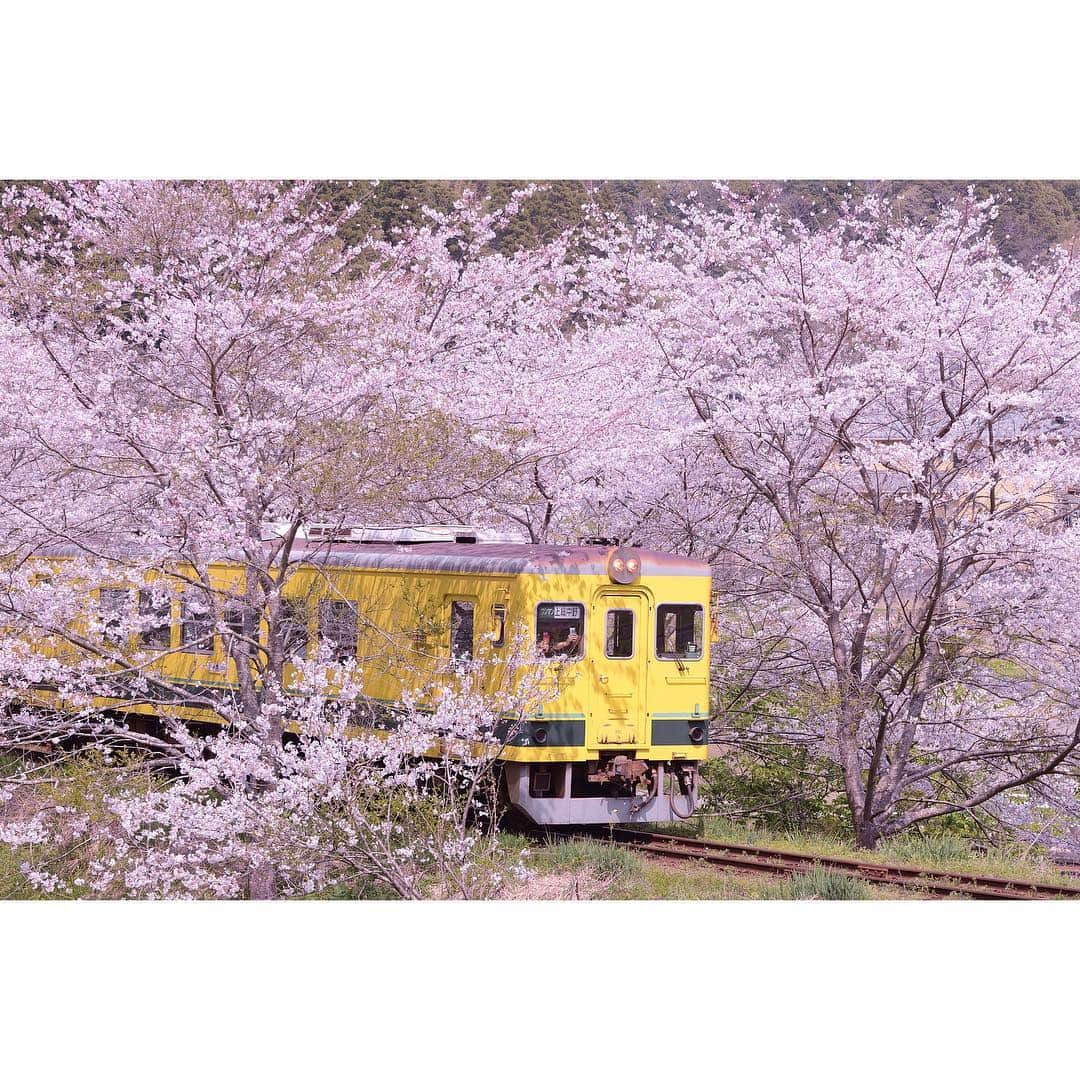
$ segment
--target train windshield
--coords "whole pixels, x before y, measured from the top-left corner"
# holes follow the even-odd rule
[[[698,660],[703,654],[704,624],[704,613],[701,605],[687,604],[660,604],[657,610],[657,624],[656,651],[658,658],[676,660]]]
[[[537,608],[536,636],[538,653],[543,657],[554,659],[577,659],[583,655],[584,621],[584,605],[579,603],[541,603]]]

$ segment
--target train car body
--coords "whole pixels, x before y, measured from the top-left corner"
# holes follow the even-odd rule
[[[296,544],[282,598],[295,609],[297,630],[290,642],[290,658],[310,657],[318,642],[331,642],[335,658],[355,657],[364,670],[365,693],[390,705],[453,658],[481,660],[524,640],[545,665],[546,701],[510,734],[500,754],[507,797],[519,812],[540,826],[663,821],[689,816],[695,806],[698,765],[708,754],[710,569],[704,562],[642,549],[482,542],[344,543],[309,538]],[[145,590],[98,584],[95,590],[100,607],[136,606],[145,615],[156,608],[160,617],[137,644],[161,650],[151,666],[155,675],[197,695],[185,704],[102,702],[134,715],[168,714],[192,720],[206,719],[211,710],[199,710],[198,695],[229,694],[236,686],[236,670],[222,636],[213,634],[214,616],[188,603],[174,584],[154,586],[149,579]],[[241,566],[224,562],[210,568],[212,585],[223,594],[241,589]],[[287,662],[283,673],[287,687],[296,668]]]

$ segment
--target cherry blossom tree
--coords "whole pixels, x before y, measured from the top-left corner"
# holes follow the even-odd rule
[[[449,214],[428,213],[423,224],[389,241],[381,237],[345,245],[338,233],[355,208],[334,215],[306,184],[137,182],[10,187],[0,201],[0,347],[9,376],[0,395],[0,524],[3,530],[0,669],[11,704],[24,700],[26,688],[47,683],[68,703],[64,710],[6,710],[7,741],[62,740],[77,731],[98,739],[138,737],[150,751],[167,752],[173,741],[130,731],[92,707],[95,696],[208,709],[244,739],[233,754],[218,745],[215,761],[250,760],[256,789],[286,768],[281,743],[291,716],[282,681],[292,617],[281,597],[297,567],[296,540],[304,522],[422,517],[467,474],[476,485],[509,465],[484,439],[491,388],[463,376],[518,335],[558,332],[563,259],[559,244],[508,257],[494,253],[492,243],[528,192],[495,209],[467,194]],[[162,598],[180,589],[204,646],[220,635],[235,666],[239,688],[219,701],[158,674],[163,644],[148,645]],[[105,581],[115,592],[151,591],[146,610],[108,610],[88,604],[90,589]],[[268,860],[252,868],[251,896],[273,895],[276,869]],[[209,570],[221,559],[240,568],[226,585]]]
[[[352,895],[370,895],[373,886],[407,899],[431,897],[482,898],[497,895],[510,877],[528,874],[521,860],[503,851],[495,825],[498,753],[523,719],[551,694],[540,669],[525,650],[516,647],[503,659],[454,663],[425,686],[417,676],[413,690],[373,728],[356,724],[370,706],[360,667],[311,661],[304,665],[287,719],[294,738],[284,742],[269,736],[277,718],[265,714],[215,735],[203,735],[176,724],[169,774],[154,774],[153,759],[118,756],[94,780],[76,805],[53,761],[36,777],[24,770],[14,784],[50,783],[31,803],[32,811],[7,821],[0,798],[0,841],[23,853],[22,870],[27,882],[41,894],[172,899],[257,897],[251,867],[272,866],[275,896],[300,896],[340,888]],[[79,862],[60,867],[65,850],[88,843],[91,853]]]
[[[1072,761],[1080,735],[1076,673],[1080,634],[1074,598],[1078,537],[1071,524],[1071,493],[1080,490],[1078,262],[1060,249],[1029,270],[1002,259],[990,238],[992,207],[961,198],[932,222],[904,224],[873,198],[849,203],[836,224],[816,231],[728,193],[717,210],[688,204],[676,225],[602,229],[581,272],[592,307],[577,343],[579,368],[605,356],[597,382],[628,385],[636,421],[647,415],[648,441],[629,435],[616,455],[611,432],[595,462],[615,532],[713,557],[724,624],[717,674],[730,709],[791,738],[809,740],[841,765],[857,843],[864,846],[921,821],[984,804]]]

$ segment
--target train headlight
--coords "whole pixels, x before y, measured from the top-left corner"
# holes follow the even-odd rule
[[[621,548],[616,548],[609,557],[608,564],[609,577],[618,584],[630,584],[636,581],[640,574],[641,566],[639,557]]]

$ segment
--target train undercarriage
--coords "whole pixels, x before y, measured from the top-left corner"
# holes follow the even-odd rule
[[[651,762],[620,755],[611,755],[596,761],[529,764],[506,762],[503,766],[508,799],[513,809],[538,826],[561,826],[618,823],[670,822],[690,818],[697,807],[698,789],[698,770],[695,762]]]

